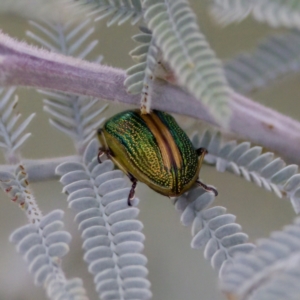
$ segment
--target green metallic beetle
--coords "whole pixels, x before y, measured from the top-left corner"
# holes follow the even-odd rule
[[[105,154],[128,176],[132,183],[132,187],[128,196],[128,205],[131,205],[130,201],[134,198],[137,181],[143,182],[158,193],[167,196],[178,196],[182,194],[192,187],[195,183],[203,187],[205,190],[214,192],[217,197],[218,192],[215,189],[206,185],[198,180],[199,172],[205,155],[208,151],[203,148],[195,149],[187,135],[179,126],[172,116],[162,111],[154,110],[149,114],[143,114],[138,110],[130,110],[119,113],[106,121],[103,128],[98,130],[98,137],[102,146],[99,150],[98,159],[101,164],[100,157]]]

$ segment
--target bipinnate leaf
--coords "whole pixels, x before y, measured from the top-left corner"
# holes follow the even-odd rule
[[[161,49],[164,60],[169,63],[171,68],[174,72],[179,84],[185,88],[207,107],[212,116],[220,123],[227,127],[230,120],[231,111],[229,105],[231,94],[231,90],[224,75],[221,63],[217,58],[214,52],[210,47],[204,36],[200,31],[194,14],[188,4],[187,0],[159,0],[161,1],[145,0],[145,6],[147,9],[144,16],[148,26],[154,36],[156,45]]]
[[[66,162],[57,167],[56,172],[62,176],[61,181],[64,186],[64,190],[68,195],[68,205],[78,213],[75,218],[83,240],[83,248],[85,252],[84,259],[87,263],[89,271],[94,275],[95,286],[100,298],[139,299],[151,299],[150,284],[146,278],[148,273],[146,266],[147,260],[145,256],[141,254],[144,248],[144,236],[141,232],[143,227],[141,222],[135,219],[140,211],[135,207],[139,200],[135,198],[132,202],[133,206],[128,207],[127,200],[130,189],[130,183],[119,170],[113,170],[114,166],[110,160],[106,160],[99,164],[97,156],[99,146],[96,140],[92,140],[86,149],[81,164]]]
[[[70,137],[74,142],[76,149],[79,154],[83,153],[85,148],[89,142],[94,136],[96,131],[106,119],[101,116],[102,112],[106,109],[107,105],[99,105],[99,100],[83,96],[68,95],[60,92],[44,91],[38,91],[45,96],[44,103],[44,110],[51,115],[50,124]],[[72,55],[84,59],[88,59],[89,55],[95,48],[98,42],[97,40],[89,40],[95,28],[91,26],[91,21],[88,19],[78,24],[72,20],[67,23],[52,23],[54,24],[31,22],[37,33],[29,31],[26,34],[33,40],[51,51],[59,52],[66,55]],[[102,60],[96,59],[96,63]],[[46,39],[41,37],[45,35]]]
[[[161,53],[155,44],[155,40],[152,36],[151,32],[142,27],[140,28],[143,33],[133,36],[133,40],[143,44],[138,46],[129,53],[137,64],[133,66],[126,70],[127,76],[124,82],[126,88],[128,93],[133,94],[141,94],[141,105],[140,105],[142,113],[149,113],[151,109],[151,98],[153,90],[152,89],[153,83],[157,76],[157,70],[161,62]]]
[[[258,1],[254,0],[212,0],[211,12],[217,22],[223,25],[229,24],[233,22],[240,22],[250,14],[251,14],[256,21],[266,23],[270,26],[275,28],[280,27],[295,28],[300,29],[300,6],[298,0],[289,0],[285,1],[277,0],[262,0]]]
[[[36,285],[41,285],[45,286],[49,298],[54,300],[63,299],[70,300],[74,299],[83,300],[88,300],[82,285],[82,281],[78,279],[67,280],[61,268],[60,259],[68,253],[69,249],[69,244],[71,240],[71,235],[67,232],[63,230],[64,225],[62,221],[64,213],[60,210],[55,210],[42,217],[40,221],[33,224],[26,225],[14,231],[10,237],[10,241],[16,244],[17,251],[21,253],[28,265],[29,271],[34,277],[34,281]]]
[[[122,25],[124,23],[129,20],[131,20],[131,24],[134,25],[142,18],[143,11],[142,10],[142,5],[141,0],[116,0],[112,1],[108,0],[94,0],[93,2],[96,4],[94,10],[91,14],[91,16],[95,16],[95,21],[98,21],[110,16],[111,17],[107,23],[107,26],[110,26],[114,24]]]
[[[300,42],[300,35],[298,30],[295,30],[281,34],[271,35],[262,40],[257,46],[254,52],[242,53],[225,62],[224,66],[226,77],[230,85],[239,93],[249,93],[273,83],[291,74],[299,72],[300,64],[300,57],[298,49]]]
[[[300,174],[298,174],[298,166],[293,164],[288,166],[280,157],[275,158],[273,153],[262,151],[262,147],[257,146],[251,147],[250,142],[243,142],[239,144],[235,141],[231,141],[223,143],[219,132],[213,133],[209,131],[205,131],[200,139],[195,135],[192,137],[193,143],[196,148],[203,147],[207,149],[208,153],[205,157],[205,161],[210,164],[214,164],[217,170],[221,172],[228,171],[244,178],[248,181],[252,181],[257,185],[269,191],[273,191],[280,198],[284,196],[290,199],[291,202],[296,213],[300,213]]]
[[[15,95],[14,97],[15,87],[0,90],[0,146],[4,152],[7,160],[14,163],[19,160],[18,154],[18,150],[31,135],[31,133],[24,133],[32,119],[35,117],[35,113],[28,116],[24,121],[20,123],[20,119],[21,115],[15,111],[18,101],[18,97]]]
[[[225,208],[220,206],[210,207],[210,206],[214,200],[214,194],[206,191],[199,187],[190,190],[188,193],[183,195],[176,199],[175,208],[181,212],[181,221],[184,226],[192,226],[192,232],[193,238],[190,246],[195,249],[204,248],[204,257],[211,261],[213,268],[217,270],[220,276],[222,277],[227,265],[231,263],[232,259],[236,253],[248,253],[254,248],[254,244],[248,243],[248,235],[242,232],[241,226],[235,222],[235,216],[227,213]]]
[[[268,239],[261,239],[257,241],[257,248],[248,254],[241,253],[232,260],[232,263],[227,266],[226,271],[221,279],[221,284],[222,290],[235,299],[256,300],[279,300],[283,299],[288,300],[294,300],[299,297],[300,289],[298,282],[300,277],[299,267],[300,255],[300,223],[299,218],[295,220],[294,224],[284,227],[282,231],[273,232]]]

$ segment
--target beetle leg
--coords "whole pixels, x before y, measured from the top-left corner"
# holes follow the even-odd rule
[[[132,182],[132,186],[128,196],[127,202],[128,204],[128,206],[132,206],[131,201],[132,200],[134,199],[135,193],[135,189],[137,184],[137,180],[132,174],[128,173],[128,176],[131,182]]]
[[[103,149],[103,148],[100,147],[99,149],[97,158],[99,163],[102,163],[100,157],[101,159],[101,155],[102,157],[105,152]]]
[[[198,155],[199,156],[201,156],[204,152],[204,155],[208,153],[207,149],[202,147],[197,149],[196,150],[196,151]]]
[[[213,192],[215,195],[216,197],[218,194],[218,192],[215,188],[207,186],[207,185],[202,182],[198,180],[195,182],[200,186],[206,191],[211,192]]]
[[[98,162],[101,163],[102,163],[100,158],[101,158],[105,153],[110,160],[113,155],[112,151],[110,149],[106,150],[104,148],[100,147],[99,150],[98,155],[97,159],[98,157]]]

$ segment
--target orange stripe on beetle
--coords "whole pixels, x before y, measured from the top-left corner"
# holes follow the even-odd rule
[[[153,114],[149,114],[145,115],[141,115],[142,120],[143,119],[154,136],[156,140],[161,153],[164,165],[169,171],[175,163],[176,168],[180,168],[182,164],[181,156],[172,136],[166,127],[159,118],[159,117]]]
[[[160,128],[162,134],[165,138],[167,143],[171,149],[170,154],[171,152],[171,155],[174,159],[176,167],[179,169],[182,167],[182,156],[169,130],[163,123],[159,118],[157,115],[153,114],[151,116],[154,121],[157,125],[158,128]]]
[[[149,114],[142,114],[141,117],[145,122],[147,126],[155,138],[161,154],[164,166],[169,170],[171,169],[172,163],[169,147],[168,146],[164,140],[163,136],[160,131],[160,130],[156,125],[151,118]]]

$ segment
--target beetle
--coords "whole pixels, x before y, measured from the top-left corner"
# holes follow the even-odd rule
[[[211,191],[217,196],[218,193],[216,189],[210,187],[198,180],[199,173],[204,157],[207,152],[205,148],[195,149],[186,133],[181,129],[173,117],[165,112],[161,111],[155,110],[148,114],[143,114],[138,110],[129,110],[117,114],[106,121],[103,127],[97,130],[98,138],[102,146],[99,149],[98,160],[101,164],[101,156],[104,154],[115,163],[115,165],[127,175],[132,183],[132,186],[127,199],[128,205],[132,206],[130,201],[134,198],[135,190],[138,181],[143,182],[160,194],[171,197],[181,195],[188,190],[195,184],[199,185],[207,191]]]

